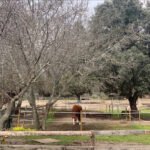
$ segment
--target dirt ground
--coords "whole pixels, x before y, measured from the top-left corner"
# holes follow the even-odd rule
[[[140,121],[128,121],[125,119],[118,120],[114,120],[111,118],[106,119],[96,118],[87,118],[84,114],[82,119],[83,125],[83,130],[108,130],[113,128],[114,130],[117,126],[121,126],[122,128],[128,126],[135,124],[148,125],[150,124],[150,121],[138,120]],[[80,104],[82,106],[83,110],[83,112],[96,112],[101,113],[105,112],[108,113],[113,111],[116,112],[120,112],[128,107],[128,100],[82,100]],[[60,130],[64,131],[69,130],[80,130],[80,126],[79,125],[73,126],[72,124],[72,120],[71,116],[73,115],[66,113],[66,114],[62,112],[62,113],[61,117],[55,117],[55,119],[51,122],[48,123],[47,130],[59,131]],[[58,110],[59,111],[64,110],[62,111],[67,111],[71,110],[72,106],[78,101],[74,100],[58,100],[54,105],[54,109]],[[149,109],[150,107],[150,99],[139,99],[137,103],[139,111],[140,110],[145,109]],[[38,106],[44,105],[49,101],[45,100],[37,100],[37,102],[36,102]],[[24,101],[22,105],[23,106],[29,106],[28,101]]]
[[[123,128],[125,127],[129,127],[133,125],[139,124],[144,125],[150,125],[150,121],[138,120],[140,121],[128,121],[124,119],[118,120],[107,119],[93,118],[87,118],[84,114],[82,119],[83,123],[83,127],[82,125],[83,130],[106,130],[117,129],[117,125]],[[111,111],[118,112],[125,110],[129,107],[128,105],[128,101],[126,100],[85,100],[80,103],[82,107],[84,112],[88,111],[93,112],[113,112]],[[150,150],[150,145],[146,145],[131,143],[124,143],[118,144],[120,143],[97,142],[99,143],[96,143],[95,150]],[[72,121],[71,114],[65,114],[60,117],[55,117],[55,119],[48,123],[47,130],[56,131],[79,130],[80,130],[80,126],[78,125],[72,126]],[[76,102],[75,100],[60,100],[54,105],[54,109],[60,111],[62,110],[69,111]],[[138,103],[138,109],[140,110],[145,109],[149,109],[150,107],[150,99],[139,99],[137,105]],[[69,150],[76,150],[76,149],[80,150],[85,149],[83,150],[88,150],[87,146],[86,148],[82,147],[81,143],[75,143],[76,146],[80,146],[77,148],[67,147],[64,149]],[[44,105],[49,101],[45,100],[37,100],[37,105],[39,106]],[[56,149],[58,150],[63,148],[61,147],[51,147],[47,148],[40,148],[44,150],[50,149],[50,148],[54,150]],[[22,105],[23,106],[27,106],[29,105],[27,101],[24,101]],[[84,146],[90,145],[90,143],[83,143]],[[39,148],[40,147],[36,148],[36,145],[34,148],[35,150]],[[30,149],[28,146],[28,150]],[[89,149],[90,150],[90,146]]]
[[[136,121],[131,121],[123,119],[119,120],[103,119],[87,118],[83,118],[82,130],[109,130],[126,129],[131,129],[133,125],[150,125],[150,121],[142,121],[144,120]],[[72,122],[72,118],[70,117],[64,117],[62,118],[56,118],[51,122],[47,125],[47,130],[50,131],[63,131],[76,130],[80,130],[81,126],[79,125],[73,125]]]
[[[141,119],[142,120],[134,121],[129,121],[125,119],[115,120],[110,117],[111,118],[103,119],[98,117],[92,118],[87,118],[85,114],[84,113],[82,118],[83,126],[82,125],[83,130],[105,130],[114,129],[118,126],[123,127],[121,128],[128,127],[129,127],[136,124],[146,125],[150,125],[150,121],[145,121]],[[114,112],[121,112],[121,110],[125,110],[128,106],[128,101],[126,100],[83,100],[85,101],[81,101],[80,105],[81,105],[83,109],[83,113],[86,112],[96,112],[101,113],[105,112],[107,113],[112,112],[112,106]],[[79,125],[73,126],[72,124],[72,120],[71,116],[73,115],[67,113],[66,115],[65,113],[60,116],[55,118],[51,123],[50,121],[48,127],[47,125],[47,130],[57,130],[55,131],[64,130],[62,131],[71,130],[80,130],[80,126]],[[56,103],[55,102],[54,108],[58,110],[59,111],[63,110],[62,113],[66,110],[66,111],[71,110],[72,106],[77,103],[76,102],[75,100],[61,100]],[[139,99],[137,105],[138,103],[138,106],[139,110],[146,109],[150,108],[150,99]]]

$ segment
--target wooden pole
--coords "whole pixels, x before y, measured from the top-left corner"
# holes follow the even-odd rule
[[[118,119],[120,119],[120,114],[119,109],[119,105],[117,105],[117,109],[118,115]]]
[[[131,116],[129,115],[127,107],[124,109],[126,110],[125,113],[126,120],[130,119],[127,117]]]
[[[84,130],[83,129],[82,118],[83,118],[82,111],[80,111],[80,131]]]
[[[91,137],[91,144],[93,147],[93,149],[91,150],[94,150],[95,144],[95,134],[96,133],[92,132]]]
[[[19,110],[17,122],[17,126],[20,126],[20,108]]]
[[[111,108],[112,106],[111,110],[113,114],[113,97],[111,100]]]
[[[106,112],[108,112],[108,107],[106,103]]]
[[[32,120],[32,125],[34,125],[34,115],[33,108],[31,112]]]
[[[110,104],[109,106],[109,114],[110,112]]]
[[[129,121],[131,121],[131,111],[129,111]]]
[[[140,122],[141,118],[140,115],[141,117],[140,113],[140,109],[139,111],[139,120]]]
[[[85,119],[86,117],[86,106],[85,108]]]
[[[25,122],[26,114],[27,106],[25,108],[24,115],[23,126],[24,128]]]
[[[83,129],[82,118],[83,118],[82,114],[82,110],[80,113],[80,131],[84,130]]]

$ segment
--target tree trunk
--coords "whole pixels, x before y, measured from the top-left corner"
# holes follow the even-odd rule
[[[11,114],[13,109],[14,109],[14,103],[16,102],[12,101],[14,102],[10,101],[8,104],[7,109],[5,111],[4,115],[1,117],[0,122],[0,130],[3,130],[6,122],[9,118]]]
[[[46,105],[45,113],[42,121],[42,129],[45,130],[46,130],[46,121],[50,110],[52,106],[56,103],[58,99],[54,99],[56,100],[51,101],[53,100],[49,100],[49,101]],[[52,99],[52,98],[51,97],[51,99]]]
[[[20,107],[21,109],[22,102],[22,98],[20,98],[16,107],[15,108],[15,114],[18,114],[19,112]]]
[[[134,96],[136,95],[129,97],[128,101],[129,99],[129,103],[131,111],[131,115],[132,119],[137,119],[139,116],[138,107],[137,109],[137,104],[138,96]]]
[[[80,95],[76,95],[77,97],[77,102],[80,103],[81,101],[81,96]]]
[[[48,115],[48,114],[50,110],[51,106],[48,102],[46,105],[45,112],[42,122],[42,130],[46,130],[46,122]]]
[[[34,125],[37,130],[41,129],[41,127],[39,117],[36,106],[34,104],[32,107],[33,113]]]
[[[30,97],[29,101],[31,108],[32,106],[33,115],[34,125],[37,130],[39,130],[41,128],[40,123],[39,117],[36,106],[36,102],[34,92],[33,87],[31,87],[30,92]]]
[[[5,112],[0,119],[0,130],[2,130],[4,126],[5,123],[10,116],[12,112],[15,102],[19,100],[17,99],[20,99],[28,89],[32,83],[37,77],[41,72],[41,70],[39,70],[39,72],[37,76],[33,75],[26,84],[26,86],[24,86],[21,90],[15,97],[10,100],[10,103],[8,103],[8,106]],[[41,68],[43,69],[47,64],[43,67]]]

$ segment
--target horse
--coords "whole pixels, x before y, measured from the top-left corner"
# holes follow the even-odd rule
[[[82,107],[79,105],[73,105],[72,110],[72,115],[73,125],[78,124],[81,122],[81,118],[80,114],[81,116]]]

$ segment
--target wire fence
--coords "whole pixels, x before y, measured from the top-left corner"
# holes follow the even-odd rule
[[[150,112],[143,112],[139,111],[135,112],[128,111],[114,112],[113,113],[109,112],[103,112],[83,111],[79,112],[65,111],[50,111],[49,114],[52,119],[49,118],[47,121],[47,123],[53,122],[54,123],[65,123],[72,124],[72,115],[76,114],[80,114],[81,121],[80,124],[80,130],[84,129],[83,128],[83,123],[91,123],[90,119],[95,119],[95,121],[92,120],[92,123],[96,123],[97,122],[96,119],[102,119],[119,120],[123,120],[130,121],[135,120],[135,119],[140,121],[144,120],[150,120]],[[29,126],[29,124],[34,125],[33,114],[32,110],[26,109],[22,109],[24,110],[20,110],[18,115],[12,115],[13,117],[17,119],[17,121],[16,121],[18,126],[20,125],[24,126],[28,124]],[[39,117],[42,121],[42,119],[45,111],[43,106],[43,110],[41,111],[40,109],[39,113]],[[70,118],[68,119],[62,120],[58,118]],[[146,118],[146,119],[144,118],[145,116]]]

